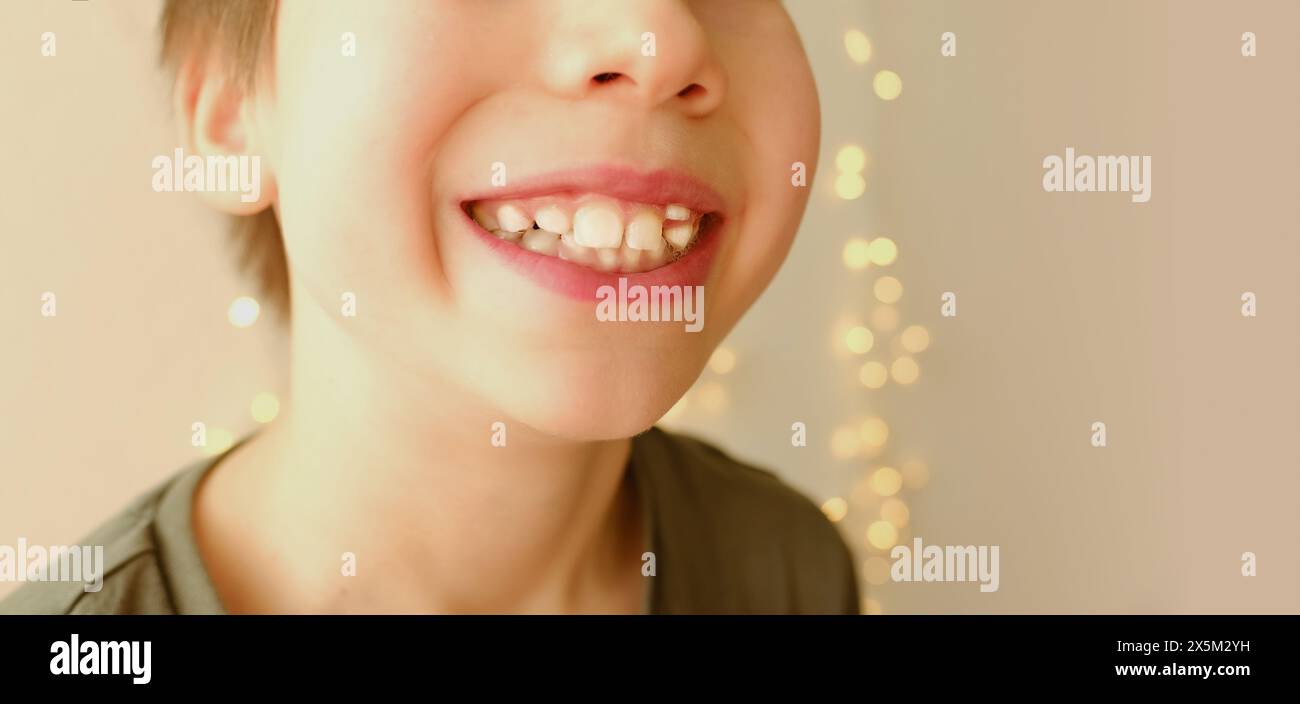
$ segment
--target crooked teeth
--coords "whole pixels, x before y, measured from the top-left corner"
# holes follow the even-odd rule
[[[504,204],[497,210],[496,217],[501,229],[511,231],[521,232],[531,229],[533,222],[518,205],[510,204]]]
[[[672,247],[678,251],[684,250],[690,243],[695,233],[695,225],[689,221],[683,223],[670,225],[663,230],[663,237]]]
[[[582,246],[598,248],[618,248],[621,242],[623,231],[623,221],[621,209],[616,203],[604,201],[596,201],[582,205],[574,215],[573,224],[576,241]]]
[[[511,242],[538,254],[555,257],[601,271],[631,273],[651,270],[664,265],[689,248],[699,233],[702,216],[679,204],[660,206],[621,202],[606,196],[580,195],[572,197],[552,195],[529,199],[472,202],[468,212],[478,224],[501,240]]]
[[[568,212],[557,205],[547,205],[536,212],[535,218],[538,228],[561,234],[568,232],[571,228],[572,222]]]
[[[636,214],[628,224],[626,230],[626,242],[628,247],[637,250],[647,250],[656,251],[662,248],[665,242],[662,235],[663,229],[663,222],[653,211],[643,210]]]
[[[520,243],[524,248],[537,253],[552,256],[558,255],[559,250],[560,236],[545,230],[530,230],[524,234]]]
[[[686,206],[678,204],[668,204],[665,209],[665,219],[672,220],[689,220],[691,217],[691,211]]]

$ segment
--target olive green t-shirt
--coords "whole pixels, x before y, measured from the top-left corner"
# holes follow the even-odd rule
[[[858,614],[859,600],[852,558],[836,529],[813,503],[766,471],[743,464],[702,441],[653,428],[633,439],[629,470],[634,477],[646,519],[648,550],[654,553],[654,573],[649,579],[644,611],[656,614]],[[194,491],[205,474],[221,460],[219,456],[193,465],[138,499],[79,544],[104,546],[103,585],[98,592],[85,592],[83,582],[28,582],[0,604],[0,614],[217,614],[226,613],[199,555],[191,523]]]

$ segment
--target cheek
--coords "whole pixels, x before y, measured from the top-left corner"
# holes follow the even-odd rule
[[[820,107],[811,72],[797,38],[792,33],[782,41],[771,42],[761,52],[754,48],[742,52],[736,60],[742,62],[732,73],[733,118],[745,142],[740,153],[746,154],[746,201],[742,217],[730,239],[719,294],[719,307],[738,318],[766,287],[789,252],[807,204],[818,163],[820,144]],[[796,164],[807,170],[801,186],[794,182]]]
[[[437,248],[428,234],[430,213],[429,180],[430,159],[440,138],[473,97],[465,92],[475,83],[451,57],[464,50],[451,41],[428,42],[429,23],[397,21],[381,2],[361,11],[352,3],[326,7],[332,10],[313,14],[305,5],[287,3],[280,23],[290,28],[277,43],[278,92],[275,98],[276,174],[279,190],[278,207],[293,268],[302,283],[330,288],[331,300],[339,286],[366,287],[371,299],[393,300],[410,294],[412,281],[437,269]],[[356,55],[344,54],[341,26],[357,36]],[[421,34],[399,28],[421,26]],[[455,19],[439,17],[439,23]]]

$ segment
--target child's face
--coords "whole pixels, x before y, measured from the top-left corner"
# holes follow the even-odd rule
[[[818,102],[802,46],[782,6],[774,0],[395,0],[383,2],[281,0],[277,17],[273,88],[260,99],[259,142],[275,181],[296,306],[319,306],[375,362],[427,377],[431,389],[450,382],[502,418],[573,440],[625,437],[649,427],[692,385],[711,352],[770,281],[791,244],[806,201],[806,189],[791,186],[792,163],[815,167],[819,140]],[[687,333],[684,322],[604,322],[596,319],[596,287],[622,276],[631,284],[703,285],[703,329]],[[560,229],[579,219],[573,237],[524,236],[541,254],[487,232],[465,213],[478,203],[479,222],[506,230],[518,216]],[[688,206],[691,221],[662,223],[668,203]],[[674,255],[702,213],[711,213],[683,255]],[[356,294],[356,317],[339,315],[343,292]],[[343,55],[355,34],[355,56]]]

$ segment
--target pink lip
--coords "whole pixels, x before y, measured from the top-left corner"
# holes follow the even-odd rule
[[[456,205],[471,232],[515,269],[540,285],[577,301],[594,302],[598,288],[605,285],[617,287],[620,278],[627,279],[628,284],[645,286],[702,285],[708,277],[712,261],[726,223],[721,198],[713,189],[689,176],[671,170],[641,171],[615,165],[559,172],[515,181],[508,187],[495,189],[460,199]],[[587,268],[558,258],[536,254],[510,242],[505,242],[484,230],[464,211],[463,204],[479,200],[521,198],[566,193],[601,194],[622,200],[657,205],[680,204],[700,213],[712,213],[713,223],[684,255],[666,266],[640,273],[606,273]]]

